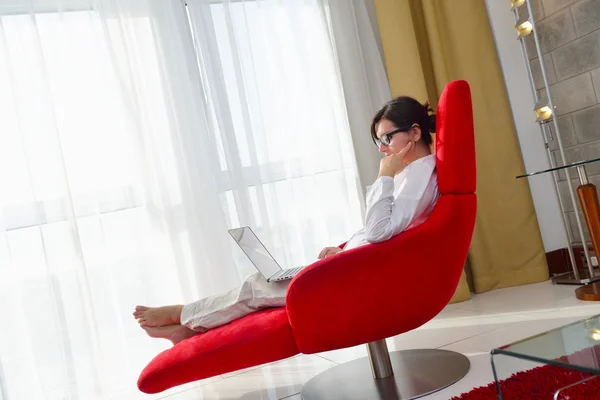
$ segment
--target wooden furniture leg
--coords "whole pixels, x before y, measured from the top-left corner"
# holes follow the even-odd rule
[[[585,220],[588,231],[590,234],[595,255],[598,260],[600,256],[600,205],[597,194],[596,185],[589,183],[585,169],[579,173],[581,184],[577,189],[577,193],[580,204]],[[576,297],[581,300],[596,301],[600,301],[600,282],[595,282],[576,289]],[[585,239],[582,238],[582,242],[585,244]]]

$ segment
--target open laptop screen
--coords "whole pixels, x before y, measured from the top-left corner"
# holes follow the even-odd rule
[[[249,227],[243,227],[229,230],[230,234],[262,275],[267,279],[273,276],[273,275],[281,270],[281,268],[255,234]]]

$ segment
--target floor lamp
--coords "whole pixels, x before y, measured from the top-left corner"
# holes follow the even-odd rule
[[[562,138],[557,120],[554,114],[555,108],[553,101],[548,78],[535,22],[531,0],[510,0],[516,30],[528,76],[530,87],[536,103],[534,109],[536,120],[540,125],[547,155],[551,168],[557,167],[549,147],[548,141],[552,134],[547,124],[553,124],[561,161],[563,166],[567,165]],[[573,249],[573,238],[564,208],[564,201],[558,189],[558,174],[556,170],[552,172],[556,191],[558,196],[563,221],[568,240],[567,249],[572,269],[572,273],[562,274],[552,278],[554,283],[579,284],[586,284],[600,280],[600,276],[595,276],[589,250],[586,241],[583,227],[578,211],[578,201],[574,194],[570,169],[566,167],[565,171],[570,198],[574,208],[577,227],[582,240],[583,248],[588,268],[582,271],[578,270]],[[533,35],[534,41],[544,85],[548,99],[539,98],[534,82],[524,37],[529,35]],[[578,190],[578,194],[582,197],[580,193],[582,186],[590,186],[585,175],[585,167],[581,166],[580,174],[583,183]],[[593,197],[591,191],[584,194],[589,198]],[[592,229],[588,228],[591,234]],[[585,190],[592,189],[586,187]]]

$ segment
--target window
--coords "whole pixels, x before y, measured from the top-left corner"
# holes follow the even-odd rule
[[[0,204],[3,210],[5,228],[9,231],[66,220],[65,196],[71,195],[77,217],[132,208],[141,204],[140,195],[134,185],[137,166],[134,159],[136,144],[131,133],[131,120],[106,49],[97,39],[97,33],[86,10],[75,12],[38,14],[34,26],[29,15],[3,16],[4,41],[0,46],[0,87],[6,88],[0,92],[0,181],[2,185]]]
[[[212,116],[210,123],[219,157],[215,169],[220,171],[216,178],[232,227],[240,224],[239,214],[249,222],[233,192],[242,192],[251,204],[251,221],[277,257],[289,267],[299,260],[306,262],[314,260],[314,249],[322,247],[326,231],[332,227],[343,235],[360,226],[360,208],[351,140],[343,95],[324,10],[311,2],[293,1],[284,3],[256,1],[213,3],[190,1],[188,6],[200,68]],[[269,229],[262,233],[264,221],[268,221]]]

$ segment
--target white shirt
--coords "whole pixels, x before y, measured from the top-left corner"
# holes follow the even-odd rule
[[[402,172],[393,178],[384,176],[377,179],[368,191],[366,198],[366,214],[365,227],[356,233],[347,243],[343,250],[354,248],[369,243],[377,243],[387,240],[404,231],[419,225],[425,221],[432,211],[439,197],[437,180],[435,155],[430,155],[416,160],[408,165]]]

